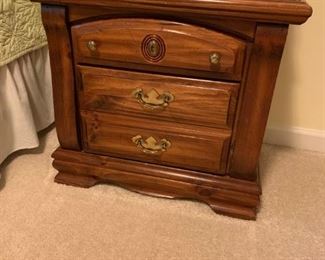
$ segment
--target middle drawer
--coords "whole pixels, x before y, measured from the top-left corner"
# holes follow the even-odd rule
[[[150,118],[173,122],[198,125],[221,128],[231,128],[234,117],[239,86],[239,83],[231,83],[192,79],[124,71],[84,66],[78,66],[78,70],[80,75],[80,103],[81,109],[86,110],[124,114],[145,118]]]

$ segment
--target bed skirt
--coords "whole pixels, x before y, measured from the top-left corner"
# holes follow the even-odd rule
[[[47,46],[27,54],[17,59],[6,65],[0,67],[0,165],[7,156],[17,150],[37,147],[39,143],[37,132],[47,127],[54,122],[53,102],[51,76],[48,50]]]

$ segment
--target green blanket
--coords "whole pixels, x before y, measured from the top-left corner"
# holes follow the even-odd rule
[[[45,46],[47,44],[46,35],[42,23],[41,18],[40,5],[36,3],[32,3],[28,0],[0,0],[0,66],[7,64],[25,54],[29,52]]]

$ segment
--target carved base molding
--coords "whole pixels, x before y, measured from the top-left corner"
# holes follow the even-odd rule
[[[167,198],[180,199],[191,199],[200,201],[206,203],[217,213],[239,218],[252,220],[256,219],[256,215],[260,200],[261,189],[259,183],[239,180],[226,176],[217,176],[191,171],[119,159],[58,148],[53,155],[54,160],[53,165],[59,172],[55,179],[57,183],[65,184],[80,187],[89,188],[100,183],[109,183],[116,184],[129,190],[148,195]]]

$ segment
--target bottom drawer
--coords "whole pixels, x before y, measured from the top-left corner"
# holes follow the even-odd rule
[[[227,130],[218,130],[205,127],[196,127],[179,124],[164,122],[159,122],[146,119],[140,119],[124,116],[96,112],[82,111],[84,148],[86,152],[105,154],[110,156],[135,160],[152,163],[171,166],[194,170],[198,170],[216,174],[224,174],[226,168],[231,132]]]

